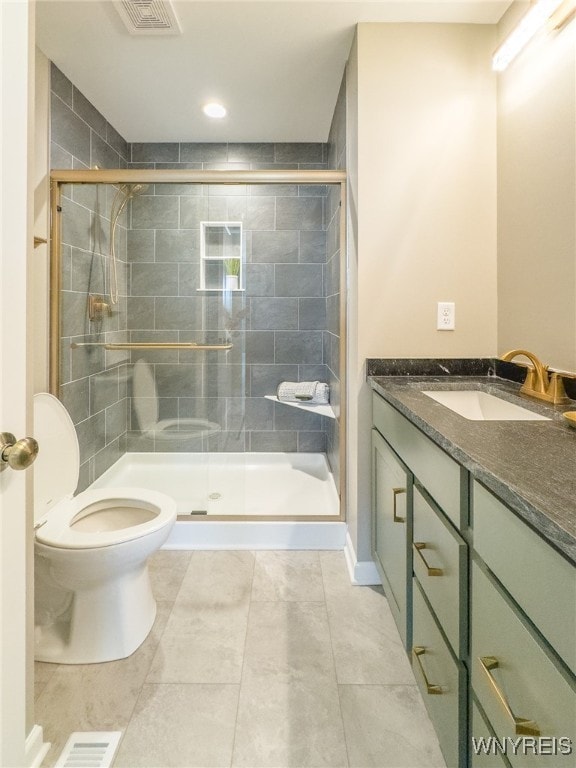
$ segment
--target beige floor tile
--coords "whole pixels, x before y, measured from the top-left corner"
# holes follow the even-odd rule
[[[58,668],[59,665],[51,663],[35,661],[34,664],[34,678],[36,683],[47,683],[51,678]]]
[[[239,605],[189,607],[186,612],[182,608],[177,615],[173,612],[154,657],[147,679],[148,683],[241,683],[242,664],[248,619],[249,604]]]
[[[172,606],[172,603],[158,603],[157,619],[149,636],[136,652],[126,659],[101,664],[79,665],[59,665],[36,701],[35,721],[43,727],[45,740],[53,744],[42,766],[52,766],[72,731],[85,730],[120,730],[127,726]]]
[[[445,764],[432,726],[416,686],[343,685],[339,687],[350,768],[445,768]]]
[[[343,551],[322,551],[319,554],[324,587],[326,599],[336,599],[341,596],[346,597],[355,590],[364,588],[351,584],[345,556]]]
[[[194,552],[161,642],[158,648],[147,679],[148,683],[222,683],[239,684],[241,677],[242,663],[250,603],[250,595],[255,557],[249,552],[222,551],[218,552]]]
[[[336,672],[337,682],[352,684],[414,685],[414,675],[392,616],[372,615],[363,608],[346,601],[342,603],[328,603],[328,612]]]
[[[192,557],[192,552],[186,551],[178,551],[160,550],[149,559],[148,566],[154,596],[157,600],[168,601],[174,601],[178,594],[183,579]]]
[[[386,600],[382,594],[374,594],[368,598],[329,600],[327,606],[337,678],[340,684],[403,684],[414,685],[415,681],[410,664]]]
[[[249,603],[254,569],[254,553],[246,551],[194,551],[181,586],[175,605],[176,612],[188,612],[190,608],[225,606],[236,606]]]
[[[42,682],[35,682],[34,685],[34,699],[36,702],[44,690],[47,684],[48,683]]]
[[[252,590],[252,601],[274,601],[278,600],[293,601],[324,601],[325,598],[318,552],[306,551],[263,551],[256,553],[256,560]]]
[[[309,685],[301,682],[285,684],[264,680],[241,686],[236,733],[232,766],[238,768],[345,768],[348,764],[337,689],[335,685],[328,683]]]
[[[336,680],[330,642],[330,635],[325,604],[317,602],[280,602],[253,603],[250,612],[244,660],[243,684],[259,680],[280,683],[303,681],[315,684],[332,683]]]
[[[115,768],[228,768],[231,758],[238,698],[238,686],[222,685],[152,685],[146,684],[138,701],[132,719],[123,739],[115,763]]]
[[[36,702],[44,690],[47,684],[58,669],[59,665],[55,664],[35,661],[34,666],[34,698]]]

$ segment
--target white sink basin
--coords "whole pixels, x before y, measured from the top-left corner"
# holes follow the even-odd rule
[[[551,420],[546,417],[491,394],[477,390],[452,390],[448,391],[423,391],[424,394],[469,420],[489,421],[508,420]]]

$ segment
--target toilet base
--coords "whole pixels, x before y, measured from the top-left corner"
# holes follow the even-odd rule
[[[156,612],[156,602],[153,596],[146,562],[142,567],[130,571],[112,580],[78,589],[73,592],[69,607],[64,614],[54,618],[53,622],[35,626],[35,660],[63,664],[80,664],[101,663],[125,658],[135,652],[147,637],[154,623]]]

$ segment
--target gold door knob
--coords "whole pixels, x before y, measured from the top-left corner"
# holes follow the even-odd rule
[[[38,442],[34,439],[29,437],[16,441],[14,434],[3,432],[0,435],[0,472],[8,466],[15,470],[23,470],[30,466],[35,460],[39,450]]]

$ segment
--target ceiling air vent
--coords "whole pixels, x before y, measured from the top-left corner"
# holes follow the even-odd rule
[[[114,4],[129,33],[133,35],[174,35],[181,34],[181,28],[171,3],[166,0],[118,0]]]

